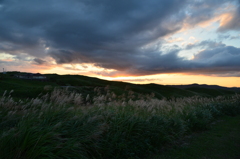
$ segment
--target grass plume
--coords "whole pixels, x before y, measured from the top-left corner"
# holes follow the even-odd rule
[[[139,99],[132,91],[120,97],[106,89],[107,94],[100,94],[98,88],[96,88],[98,95],[94,97],[88,96],[85,99],[81,94],[69,91],[65,89],[55,89],[49,93],[32,99],[20,100],[15,100],[11,97],[11,93],[5,92],[0,101],[0,156],[6,159],[31,158],[31,159],[40,158],[103,158],[142,158],[151,152],[158,150],[169,144],[173,144],[180,138],[187,134],[198,131],[209,129],[212,121],[216,120],[219,116],[228,115],[232,116],[240,114],[240,95],[225,97],[208,98],[198,97],[175,98],[170,100],[154,98],[154,93],[146,96],[139,95]]]

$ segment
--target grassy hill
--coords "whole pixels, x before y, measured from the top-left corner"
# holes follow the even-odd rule
[[[209,97],[213,97],[221,95],[231,95],[236,93],[239,89],[231,89],[223,87],[219,88],[219,87],[203,87],[199,85],[177,86],[168,86],[156,84],[134,84],[123,82],[113,81],[109,81],[96,78],[79,75],[67,75],[49,74],[45,74],[48,80],[29,80],[16,78],[14,75],[20,72],[9,72],[6,74],[1,74],[0,79],[0,94],[3,94],[5,90],[14,90],[11,96],[19,98],[27,97],[31,98],[36,96],[41,93],[45,93],[50,90],[45,89],[48,85],[48,88],[61,87],[67,87],[72,90],[82,94],[85,97],[88,93],[91,97],[95,95],[94,89],[97,87],[104,89],[107,85],[109,91],[113,92],[118,95],[128,94],[130,90],[136,96],[150,94],[154,93],[156,98],[160,99],[163,98],[186,97],[194,96],[196,95]]]
[[[223,87],[216,85],[208,85],[204,84],[202,85],[196,84],[193,84],[189,85],[171,85],[171,87],[178,88],[195,92],[202,95],[203,96],[210,97],[214,97],[224,95],[231,95],[235,93],[239,93],[240,92],[240,88],[234,87],[231,88],[227,87]]]
[[[240,95],[212,98],[197,97],[194,95],[207,96],[216,96],[217,94],[228,95],[232,92],[221,91],[216,88],[193,89],[192,87],[184,88],[177,88],[154,84],[139,85],[121,82],[113,82],[85,76],[75,75],[65,75],[47,74],[47,80],[20,79],[15,77],[13,72],[5,74],[1,74],[0,79],[0,91],[3,95],[5,91],[15,90],[11,95],[7,93],[0,98],[0,156],[5,159],[17,158],[15,159],[28,158],[34,159],[41,158],[61,158],[84,159],[99,158],[106,159],[113,158],[117,159],[128,158],[145,158],[152,154],[159,152],[156,157],[166,150],[166,147],[172,148],[176,146],[186,137],[193,134],[211,129],[212,124],[225,116],[236,116],[240,114]],[[237,141],[238,137],[239,131],[234,131],[234,136],[229,136],[223,140],[213,140],[219,145],[236,146],[230,141]],[[216,150],[214,153],[210,153],[214,158],[223,147],[211,145],[211,149]],[[199,146],[192,148],[198,151],[198,147],[206,148],[206,144],[201,142]],[[54,87],[67,88],[73,91],[69,91],[62,89],[53,89]],[[185,97],[172,100],[165,100],[173,97]],[[153,98],[153,92],[157,98],[166,98],[162,100]],[[231,122],[238,123],[239,117]],[[41,92],[45,95],[36,96]],[[217,135],[223,135],[226,133],[216,134]],[[205,149],[200,149],[200,153]],[[207,155],[210,151],[205,151]],[[112,92],[120,96],[114,95]],[[204,140],[208,142],[211,140]]]

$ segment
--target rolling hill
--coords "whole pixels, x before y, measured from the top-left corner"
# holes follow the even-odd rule
[[[187,97],[198,95],[199,96],[213,97],[221,95],[231,95],[240,92],[240,88],[230,88],[218,86],[193,84],[191,85],[177,85],[173,86],[154,84],[135,84],[123,82],[115,81],[109,81],[87,76],[79,75],[69,75],[47,74],[44,75],[48,78],[45,80],[30,80],[17,78],[13,75],[20,72],[9,72],[6,74],[1,74],[0,79],[0,93],[3,94],[5,90],[14,90],[12,96],[17,98],[30,97],[30,98],[35,97],[39,94],[48,92],[48,90],[45,90],[46,86],[50,86],[51,88],[58,87],[67,87],[72,90],[80,93],[85,97],[88,93],[91,97],[95,95],[94,89],[97,87],[103,90],[107,85],[109,91],[114,93],[118,95],[127,94],[131,91],[136,95],[142,94],[143,95],[150,94],[154,93],[156,98],[160,98]]]

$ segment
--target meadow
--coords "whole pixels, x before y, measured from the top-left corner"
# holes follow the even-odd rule
[[[0,156],[5,159],[18,159],[23,158],[27,159],[48,158],[94,159],[125,158],[146,158],[151,154],[157,152],[163,152],[169,147],[176,145],[183,137],[196,132],[200,132],[211,128],[211,123],[224,116],[235,116],[240,114],[240,95],[236,94],[232,95],[212,97],[194,96],[164,98],[157,98],[154,93],[144,94],[140,94],[130,90],[122,94],[113,92],[108,87],[99,87],[95,86],[93,95],[84,95],[76,91],[71,90],[71,87],[45,87],[46,91],[39,95],[33,98],[13,98],[14,90],[4,92],[0,100]]]

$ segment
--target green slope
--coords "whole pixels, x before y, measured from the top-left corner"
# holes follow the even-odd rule
[[[44,89],[45,86],[49,85],[53,87],[64,87],[69,86],[73,90],[83,94],[84,96],[88,94],[91,96],[97,95],[94,92],[94,88],[99,87],[102,89],[107,86],[111,92],[113,92],[118,95],[122,95],[123,94],[128,95],[129,91],[133,91],[134,95],[137,96],[141,94],[145,95],[154,93],[156,97],[160,99],[164,97],[166,98],[181,97],[185,97],[197,95],[212,97],[220,95],[226,95],[235,93],[234,91],[222,90],[203,88],[196,87],[184,88],[178,88],[174,87],[155,84],[133,84],[124,82],[110,81],[100,79],[96,78],[79,75],[66,75],[48,74],[44,75],[47,76],[47,80],[43,81],[21,79],[14,77],[14,73],[15,74],[19,72],[9,72],[6,74],[0,74],[0,93],[3,94],[5,90],[14,90],[13,96],[21,98],[24,97],[35,97],[41,93],[47,93]]]
[[[21,98],[26,97],[32,98],[35,97],[41,93],[44,92],[44,86],[49,85],[53,86],[57,86],[57,84],[53,82],[47,81],[30,80],[20,79],[14,77],[10,75],[6,75],[0,79],[0,91],[1,95],[7,90],[8,92],[12,90],[14,90],[14,92],[12,94],[13,97],[17,97]]]
[[[201,88],[203,87],[191,87],[184,90],[187,90],[191,91],[196,92],[204,96],[208,96],[213,97],[224,95],[232,95],[236,93],[234,91],[219,89]]]

